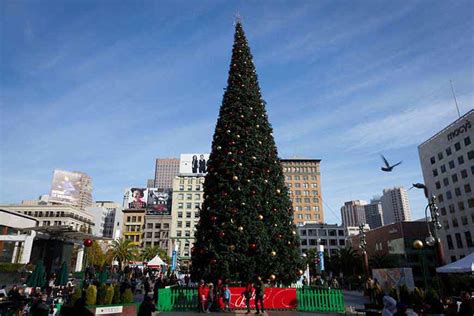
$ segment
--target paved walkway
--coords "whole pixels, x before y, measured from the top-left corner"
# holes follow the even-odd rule
[[[264,314],[259,314],[266,316],[305,316],[326,315],[334,315],[336,314],[313,313],[308,312],[288,311],[269,311]],[[159,312],[155,314],[158,316],[199,316],[206,315],[208,314],[194,312]],[[221,315],[219,316],[240,315],[246,315],[244,311],[234,311],[230,312],[224,313],[220,313],[214,312],[209,314],[215,316]],[[251,314],[246,314],[250,316],[254,316],[255,314],[253,310]]]

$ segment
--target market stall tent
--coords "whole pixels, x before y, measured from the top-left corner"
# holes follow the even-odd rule
[[[439,273],[470,273],[474,272],[474,252],[469,255],[461,259],[441,267],[440,267],[435,270]]]

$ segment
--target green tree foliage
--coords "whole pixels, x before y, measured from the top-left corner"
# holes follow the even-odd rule
[[[86,291],[86,304],[87,306],[91,306],[96,305],[97,295],[97,287],[94,285],[89,285]]]
[[[111,251],[111,255],[114,259],[118,261],[119,269],[122,270],[125,264],[134,259],[136,255],[137,249],[136,245],[130,240],[121,238],[113,241],[110,249]]]
[[[132,289],[127,288],[122,295],[121,299],[121,303],[125,304],[129,303],[133,303],[134,299],[133,294],[131,290]]]
[[[87,257],[88,263],[93,265],[97,268],[101,267],[104,265],[105,261],[105,254],[101,247],[97,241],[93,241],[92,246],[88,248],[86,248],[87,253]]]
[[[149,246],[142,249],[140,255],[140,259],[144,261],[149,261],[157,255],[165,262],[168,263],[170,262],[170,259],[165,250],[157,246]]]
[[[396,255],[387,255],[375,254],[369,258],[369,267],[373,269],[388,268],[393,268],[397,266],[397,260],[398,262]]]
[[[277,280],[287,284],[296,280],[303,263],[299,254],[299,238],[293,220],[293,212],[272,132],[260,90],[252,57],[241,23],[237,22],[227,87],[225,91],[214,135],[204,186],[204,194],[205,198],[195,236],[196,240],[192,253],[192,276],[194,280],[202,278],[209,280],[219,278],[246,282],[258,275],[266,279],[275,274]]]

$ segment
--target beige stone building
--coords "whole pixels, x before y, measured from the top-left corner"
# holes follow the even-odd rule
[[[143,246],[148,247],[157,246],[169,253],[171,252],[170,232],[171,222],[171,215],[153,215],[147,214],[145,218],[145,226],[143,240]]]
[[[306,159],[292,158],[290,159],[281,159],[286,184],[289,190],[290,197],[292,201],[294,212],[294,223],[297,225],[302,225],[306,222],[320,223],[324,223],[324,215],[322,206],[320,172],[320,159]]]
[[[204,176],[178,176],[174,178],[173,183],[172,208],[171,232],[171,246],[168,252],[170,256],[172,251],[176,245],[180,259],[182,265],[190,260],[190,251],[194,238],[195,227],[199,220],[199,210],[203,201],[203,190]]]
[[[138,246],[142,246],[143,236],[145,225],[145,213],[146,213],[145,209],[123,209],[123,223],[122,234],[123,238],[131,240],[134,244]]]

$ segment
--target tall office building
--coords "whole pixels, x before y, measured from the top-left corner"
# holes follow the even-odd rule
[[[303,159],[293,158],[291,159],[281,159],[285,179],[285,183],[288,188],[294,211],[294,224],[301,225],[306,222],[323,223],[324,219],[322,204],[320,173],[320,159]]]
[[[407,192],[404,187],[393,187],[395,188],[384,189],[381,199],[383,214],[383,221],[384,225],[405,221],[411,221],[411,210],[409,204]]]
[[[360,200],[349,201],[344,203],[344,206],[341,207],[341,211],[342,225],[345,227],[357,227],[361,224],[365,224],[366,222],[365,210],[364,206],[368,203],[366,201]]]
[[[474,148],[472,143],[474,139],[474,129],[472,125],[474,121],[474,109],[467,113],[418,146],[421,165],[425,184],[428,190],[429,195],[437,196],[437,203],[440,211],[442,228],[440,232],[441,241],[448,261],[454,261],[468,255],[474,251],[474,245],[472,240],[474,233]]]
[[[123,211],[122,213],[123,208],[120,204],[112,201],[97,201],[93,204],[96,207],[106,208],[103,230],[103,236],[106,237],[116,239],[121,236],[121,232],[123,221]]]
[[[173,184],[173,180],[179,173],[179,166],[180,160],[177,158],[156,158],[155,172],[154,187],[159,189],[168,190],[172,188]]]
[[[374,229],[383,226],[383,211],[381,202],[380,197],[376,197],[376,198],[371,199],[370,203],[364,206],[365,212],[366,221],[370,228],[370,229]]]

